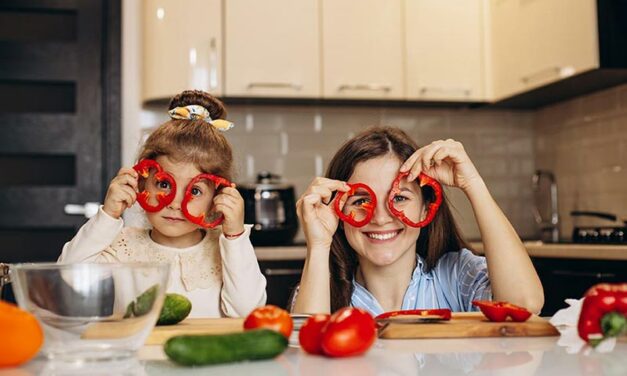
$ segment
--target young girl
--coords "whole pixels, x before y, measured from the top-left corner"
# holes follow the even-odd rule
[[[455,311],[474,311],[472,300],[505,300],[538,313],[544,303],[542,286],[524,247],[516,233],[491,196],[485,184],[460,143],[452,140],[436,141],[420,149],[402,130],[385,127],[374,127],[344,143],[331,161],[325,178],[317,177],[297,203],[297,211],[307,240],[307,255],[300,285],[292,309],[301,313],[329,312],[348,305],[366,309],[373,315],[400,309],[445,308]],[[404,214],[417,220],[423,218],[436,197],[430,187],[419,187],[416,177],[422,172],[445,185],[460,188],[470,200],[484,242],[485,258],[473,254],[462,237],[444,198],[432,222],[423,228],[410,227],[391,212],[387,203],[392,184],[400,172],[410,172],[406,180],[400,180],[399,191],[393,197],[394,204],[403,205]],[[377,200],[372,219],[362,227],[355,227],[348,222],[340,222],[334,210],[334,193],[350,191],[347,183],[363,183],[371,188]],[[373,202],[372,198],[362,192],[357,194],[359,200]],[[340,202],[347,206],[358,202],[349,198]]]
[[[185,91],[171,99],[169,107],[172,119],[164,123],[149,136],[140,153],[139,160],[155,160],[174,180],[150,181],[150,177],[140,185],[140,176],[134,168],[122,168],[111,183],[99,212],[84,225],[73,239],[64,246],[59,262],[168,262],[172,264],[169,291],[183,294],[192,301],[191,317],[245,316],[256,307],[266,303],[266,281],[260,270],[250,239],[250,226],[243,224],[244,202],[237,190],[230,185],[219,189],[204,180],[197,180],[188,188],[190,181],[202,173],[209,173],[231,181],[233,159],[230,144],[216,128],[231,124],[225,121],[226,111],[219,100],[202,91]],[[173,200],[158,211],[145,211],[152,228],[125,228],[121,215],[138,200],[138,192],[155,188],[171,191]],[[194,210],[197,215],[206,210],[198,210],[198,204],[223,214],[222,226],[206,229],[195,223],[190,222],[188,214]],[[183,203],[186,192],[193,197],[193,202]],[[149,204],[158,208],[154,199]]]

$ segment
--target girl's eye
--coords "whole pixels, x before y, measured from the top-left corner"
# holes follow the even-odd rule
[[[354,206],[360,207],[369,202],[369,199],[361,198],[362,199],[357,199],[354,201],[353,201],[351,205]]]
[[[158,188],[166,190],[170,188],[170,183],[167,181],[159,181],[157,184]]]
[[[393,198],[394,202],[401,202],[406,201],[409,199],[403,196],[397,195]]]
[[[191,194],[195,196],[198,196],[202,194],[202,192],[199,188],[193,187],[191,190]]]

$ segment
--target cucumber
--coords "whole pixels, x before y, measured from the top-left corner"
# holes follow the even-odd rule
[[[191,311],[192,307],[192,303],[189,299],[182,295],[174,293],[168,293],[166,295],[157,325],[172,325],[181,321],[187,317]]]
[[[153,285],[137,297],[132,307],[133,314],[137,317],[142,316],[150,312],[154,304],[159,287],[159,285]],[[128,313],[128,307],[127,310]]]
[[[284,352],[288,345],[288,340],[280,333],[267,329],[258,329],[239,333],[219,335],[185,335],[172,337],[164,344],[164,351],[171,360],[179,364],[187,366],[206,365],[235,362],[249,360],[271,359]]]

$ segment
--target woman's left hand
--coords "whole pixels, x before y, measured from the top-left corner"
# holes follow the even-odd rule
[[[221,190],[219,194],[214,197],[213,201],[216,210],[221,212],[224,216],[224,220],[222,224],[222,232],[226,235],[237,235],[244,232],[244,200],[236,188],[232,187],[226,187]]]
[[[482,179],[477,170],[464,149],[462,144],[452,139],[434,141],[430,144],[419,149],[410,156],[403,164],[400,169],[401,172],[410,171],[409,180],[414,180],[421,172],[435,179],[442,184],[458,187],[465,191],[474,185],[483,183]]]

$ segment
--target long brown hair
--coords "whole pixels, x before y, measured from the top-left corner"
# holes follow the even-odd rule
[[[150,134],[143,146],[138,159],[153,159],[161,155],[166,155],[178,162],[186,162],[193,163],[201,172],[216,174],[229,180],[233,179],[232,173],[233,161],[232,149],[224,135],[210,124],[202,120],[187,120],[171,119],[160,126]],[[200,105],[208,110],[212,119],[225,119],[227,112],[222,102],[208,93],[197,90],[187,90],[173,97],[170,102],[168,109],[190,105]]]
[[[343,144],[332,159],[327,170],[326,177],[337,180],[347,181],[353,173],[355,167],[358,163],[391,153],[395,154],[403,162],[412,155],[418,148],[417,144],[404,132],[396,127],[378,127],[369,128]],[[463,248],[468,248],[454,220],[445,197],[434,220],[420,231],[420,235],[416,243],[416,251],[425,261],[426,272],[431,270],[444,253],[458,251]],[[358,259],[356,253],[349,244],[341,225],[337,230],[333,237],[330,256],[331,292],[331,311],[350,305],[353,288],[352,281],[358,265]],[[435,199],[432,189],[424,186],[421,191],[426,206]]]

